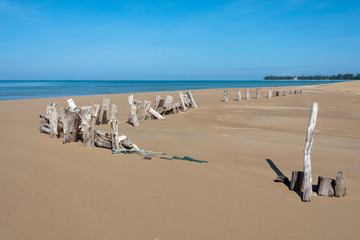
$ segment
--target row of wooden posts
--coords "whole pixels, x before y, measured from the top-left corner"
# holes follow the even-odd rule
[[[118,107],[115,103],[111,105],[110,119],[108,119],[110,100],[104,97],[101,107],[98,103],[91,106],[78,107],[72,99],[67,99],[68,107],[60,107],[60,115],[57,111],[57,106],[55,102],[49,102],[47,106],[45,114],[40,114],[41,121],[40,132],[48,134],[53,138],[64,137],[63,144],[73,142],[82,141],[84,146],[94,146],[113,149],[126,148],[139,150],[137,146],[130,139],[123,135],[119,135],[118,124]],[[154,109],[150,106],[152,102],[145,100],[141,106],[141,101],[135,100],[132,94],[128,98],[130,110],[128,122],[136,126],[140,125],[138,120],[155,119],[164,119],[163,115],[167,114],[171,112],[186,111],[192,107],[197,108],[192,92],[188,91],[185,95],[180,90],[179,95],[180,103],[172,104],[173,97],[168,95],[163,100],[160,95],[156,95],[155,105]],[[106,124],[110,121],[111,131],[109,132],[95,129],[95,125]]]
[[[278,90],[272,90],[272,88],[268,88],[267,98],[271,98],[272,96],[277,97],[281,95],[281,92]],[[292,90],[286,91],[288,90],[283,90],[282,95],[286,97],[289,92],[289,95],[293,94],[297,94],[302,93],[302,92],[301,88],[300,90]],[[249,88],[245,88],[244,93],[245,91],[245,100],[249,100],[250,98],[250,93]],[[229,95],[228,90],[225,90],[224,93],[224,102],[228,102],[229,100]],[[261,93],[260,88],[256,88],[256,94],[255,98],[258,99],[261,97]],[[242,97],[240,89],[239,91],[238,89],[236,99],[237,101],[241,101]]]
[[[318,110],[318,103],[313,103],[310,115],[304,150],[304,154],[303,171],[292,171],[292,178],[289,187],[290,190],[294,191],[298,191],[303,190],[302,201],[307,202],[311,201],[312,191],[313,193],[312,184],[311,153],[314,137],[316,123]],[[345,176],[343,172],[339,171],[336,177],[336,180],[326,177],[318,176],[318,184],[317,193],[319,196],[338,197],[342,197],[346,195]],[[275,179],[276,182],[280,182],[289,183],[288,178],[282,175]]]

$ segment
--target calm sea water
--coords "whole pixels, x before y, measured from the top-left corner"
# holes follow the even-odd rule
[[[286,86],[293,86],[318,84],[333,83],[338,81],[281,81],[259,80],[220,81],[200,80],[195,81],[185,80],[161,80],[157,81],[151,80],[133,80],[129,81],[121,80],[75,80],[71,81],[67,80],[0,80],[0,100],[28,99],[33,98],[61,97],[68,96],[93,95],[116,94],[124,93],[155,92],[180,90],[199,89],[222,88],[246,88],[263,87]]]

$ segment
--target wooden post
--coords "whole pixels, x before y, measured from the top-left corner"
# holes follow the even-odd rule
[[[228,102],[228,92],[226,89],[224,92],[224,102]]]
[[[290,190],[295,191],[300,191],[303,187],[303,182],[304,172],[300,171],[292,171],[292,178],[289,187]]]
[[[276,90],[274,88],[273,92],[273,96],[276,97]]]
[[[239,91],[241,90],[237,91],[237,101],[241,101],[241,91]]]
[[[72,100],[71,98],[67,100],[68,104],[71,110],[72,109],[73,110],[77,108],[77,107],[74,101],[73,102],[73,98]]]
[[[93,107],[93,114],[92,114],[94,118],[94,124],[96,125],[100,125],[100,105],[98,104],[94,104]]]
[[[270,88],[268,88],[268,98],[271,98],[272,96],[272,89]]]
[[[256,99],[259,99],[260,97],[260,88],[257,88],[256,91]]]
[[[195,107],[193,108],[198,108],[198,107],[194,99],[193,95],[191,91],[188,91],[187,93],[193,106]]]
[[[95,137],[94,142],[95,142],[95,146],[105,148],[111,149],[112,148],[112,144],[111,140],[107,139],[103,139],[100,135],[96,134],[95,133]]]
[[[47,108],[46,109],[46,113],[44,114],[49,115],[49,110],[47,110],[51,107],[56,107],[57,106],[55,102],[48,102]]]
[[[92,118],[93,116],[93,107],[91,106],[84,106],[86,107],[82,107],[80,112],[81,124],[81,129],[83,141],[83,145],[86,147],[93,147],[94,145],[94,122]]]
[[[115,120],[117,120],[118,110],[118,109],[117,105],[113,104],[112,104],[110,117],[110,121]]]
[[[103,101],[100,112],[100,115],[99,120],[101,124],[107,124],[108,122],[108,115],[110,100],[106,98],[104,98]]]
[[[294,94],[298,94],[298,90],[294,90]]]
[[[245,99],[248,100],[249,100],[249,90],[247,87],[245,90]]]
[[[59,133],[58,132],[58,115],[57,110],[55,106],[48,106],[47,109],[48,114],[49,118],[50,128],[50,136],[53,138],[58,137]]]
[[[63,118],[64,122],[64,139],[63,143],[66,144],[66,143],[75,142],[78,140],[79,120],[79,114],[77,109],[65,108],[61,108],[63,109],[65,118]]]
[[[112,149],[119,149],[120,147],[119,142],[120,144],[119,138],[118,127],[118,123],[117,119],[113,119],[112,121],[111,119],[111,135],[112,145]]]
[[[128,101],[130,110],[128,120],[129,124],[130,123],[135,127],[139,126],[139,124],[136,113],[136,107],[134,103],[134,100],[133,95],[129,95],[131,96],[128,96]]]
[[[302,89],[301,90],[300,88],[299,93],[302,93]]]
[[[345,177],[344,173],[340,171],[339,171],[336,177],[335,184],[335,196],[338,197],[342,197],[346,195]]]
[[[188,111],[187,110],[184,100],[183,95],[181,91],[179,91],[179,97],[181,104],[182,107],[184,112]]]
[[[291,95],[292,94],[292,90],[289,90],[289,94]]]
[[[276,91],[275,94],[276,97],[280,96],[280,91]]]
[[[158,106],[159,108],[160,99],[161,99],[160,95],[156,95],[155,101],[155,105],[154,110],[157,110]]]
[[[330,178],[326,177],[319,176],[318,179],[318,186],[317,193],[319,196],[323,196],[332,197],[334,196],[334,190],[335,180]],[[305,188],[304,190],[304,195],[305,193]]]
[[[305,145],[304,150],[304,189],[303,196],[302,200],[306,202],[310,201],[312,193],[312,180],[311,159],[311,153],[313,142],[317,117],[318,109],[318,103],[313,103],[312,107],[309,121],[308,128]]]
[[[151,101],[144,100],[140,113],[139,121],[140,119],[140,121],[144,121],[145,120],[147,115],[148,115],[149,109],[151,105]]]
[[[287,96],[287,91],[285,89],[283,92],[283,96]]]
[[[165,118],[152,108],[150,106],[149,111],[152,115],[158,119],[163,119]]]

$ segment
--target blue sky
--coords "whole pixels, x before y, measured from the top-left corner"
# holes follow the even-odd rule
[[[22,79],[55,80],[88,79],[131,80],[135,79],[224,80],[261,79],[266,75],[298,75],[352,73],[360,73],[360,1],[316,0],[259,1],[255,0],[237,1],[201,1],[191,0],[163,1],[108,1],[76,0],[20,1],[0,0],[0,80]]]

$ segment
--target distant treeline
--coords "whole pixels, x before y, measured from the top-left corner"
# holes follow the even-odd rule
[[[299,76],[273,76],[275,75],[266,76],[265,75],[264,80],[291,80],[295,79],[300,80],[360,80],[360,73],[359,73],[356,75],[348,73],[346,74],[340,74],[328,76],[326,75],[322,75],[304,76],[305,75]]]

